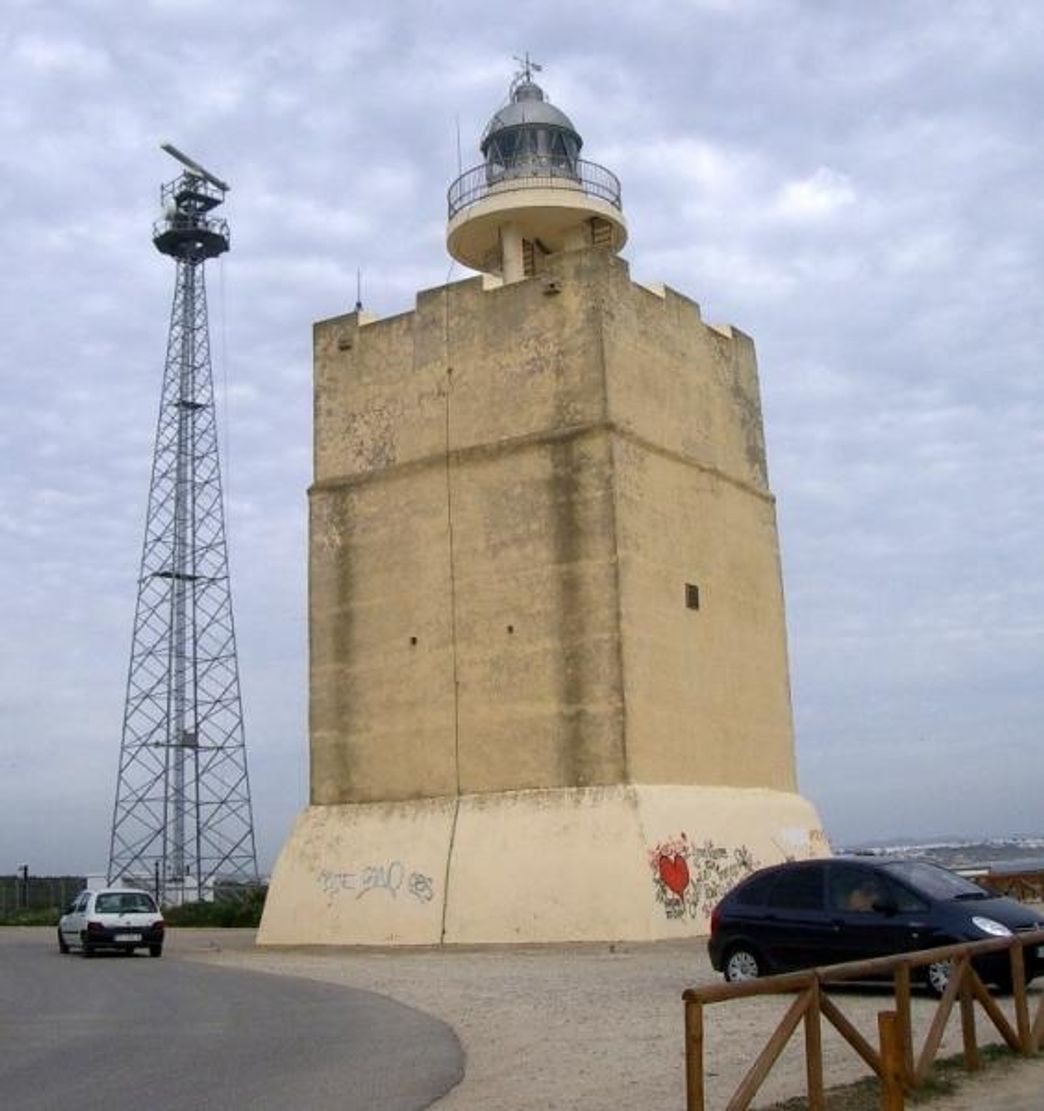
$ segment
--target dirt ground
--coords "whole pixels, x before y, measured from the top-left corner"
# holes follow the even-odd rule
[[[600,1111],[610,1108],[684,1109],[683,988],[716,980],[702,941],[404,950],[318,949],[257,949],[251,931],[172,931],[170,946],[191,959],[342,984],[382,993],[444,1019],[455,1028],[468,1056],[463,1082],[436,1106],[447,1111],[526,1111],[549,1108]],[[722,1108],[790,1003],[778,997],[763,997],[709,1007],[705,1019],[708,1108]],[[995,1068],[988,1075],[963,1080],[958,1093],[931,1101],[932,1111],[1042,1111],[1044,1107],[1044,1058]],[[803,1040],[799,1030],[769,1077],[754,1106],[763,1106],[804,1092]],[[887,987],[847,987],[835,997],[840,1007],[872,1043],[876,1043],[876,1013],[892,1006]],[[848,1082],[869,1072],[844,1041],[827,1026],[823,1039],[827,1086]],[[922,1039],[934,1010],[934,1000],[924,993],[914,1000],[914,1024]],[[960,1051],[959,1018],[953,1014],[941,1051],[942,1056]],[[981,1011],[976,1024],[982,1044],[1001,1040]],[[1034,1010],[1044,993],[1044,981],[1031,989]]]

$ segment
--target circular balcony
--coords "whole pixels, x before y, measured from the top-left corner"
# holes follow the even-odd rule
[[[453,182],[448,191],[448,218],[451,222],[461,212],[493,196],[513,191],[544,189],[578,191],[593,199],[605,202],[622,211],[620,180],[609,170],[595,163],[580,159],[569,161],[527,155],[513,162],[491,164],[487,163],[471,168]]]
[[[215,257],[228,250],[230,241],[228,225],[224,219],[209,217],[196,213],[174,213],[155,222],[153,228],[153,243],[162,253],[194,262]]]
[[[620,182],[613,173],[599,165],[578,159],[544,157],[530,153],[512,161],[488,161],[463,173],[448,189],[447,248],[451,256],[468,267],[489,273],[503,273],[505,231],[547,255],[595,243],[619,252],[628,237],[622,208]]]

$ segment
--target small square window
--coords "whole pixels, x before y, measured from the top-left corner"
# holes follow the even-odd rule
[[[688,582],[685,586],[685,603],[687,608],[693,610],[699,610],[700,606],[699,586]]]

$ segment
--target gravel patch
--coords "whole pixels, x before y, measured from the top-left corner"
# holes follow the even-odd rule
[[[618,1107],[684,1108],[683,988],[716,980],[703,941],[435,949],[255,948],[251,931],[178,931],[171,932],[172,949],[191,959],[347,985],[382,993],[442,1018],[453,1026],[467,1052],[465,1080],[438,1104],[440,1110],[526,1111],[549,1108],[594,1111]],[[790,1004],[788,998],[761,997],[709,1007],[705,1017],[708,1106],[722,1107]],[[959,1095],[932,1101],[933,1111],[958,1111],[995,1107],[1021,1111],[1019,1090],[1030,1084],[1037,1100],[1025,1108],[1043,1108],[1041,1062],[1018,1063],[1002,1076],[969,1080]],[[876,1012],[891,1008],[891,993],[883,986],[847,986],[833,994],[840,1007],[874,1045],[877,1039]],[[800,1028],[760,1092],[757,1107],[805,1092],[803,1042]],[[826,1084],[836,1085],[867,1075],[868,1069],[843,1040],[826,1024],[823,1039]],[[914,999],[913,1022],[922,1039],[934,1011],[934,1000],[925,994]],[[960,1051],[960,1026],[955,1012],[940,1052],[945,1055]],[[981,1012],[977,1026],[982,1044],[1000,1040]],[[959,1102],[981,1082],[987,1087],[969,1102]],[[1042,984],[1033,988],[1033,1006],[1038,1005]]]

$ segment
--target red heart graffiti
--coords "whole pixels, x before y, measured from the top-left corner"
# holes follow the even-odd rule
[[[661,854],[658,859],[658,871],[663,883],[680,899],[690,880],[689,868],[684,857],[676,854],[672,858]]]

